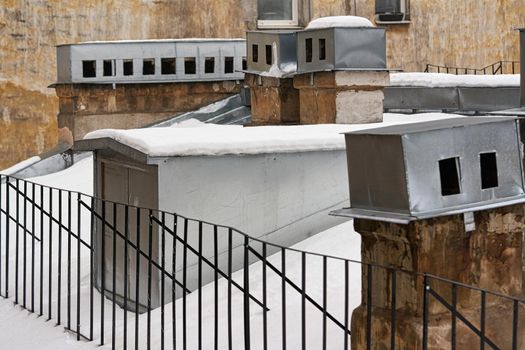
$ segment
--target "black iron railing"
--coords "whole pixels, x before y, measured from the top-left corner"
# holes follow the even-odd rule
[[[418,316],[425,350],[434,331],[433,323],[450,313],[450,342],[453,349],[467,327],[484,348],[516,349],[520,347],[519,321],[524,312],[525,300],[480,289],[427,274],[419,274],[396,267],[376,265],[284,247],[251,237],[233,228],[187,218],[180,215],[103,200],[81,193],[53,188],[11,177],[0,176],[0,288],[0,295],[30,311],[54,320],[76,335],[77,339],[111,345],[112,349],[158,348],[163,349],[349,349],[351,340],[350,319],[352,311],[360,304],[365,316],[362,330],[366,348],[402,348],[398,339],[402,319],[410,309]],[[499,334],[495,340],[489,330],[495,299],[507,301],[511,304],[508,318],[512,322],[507,334]],[[375,317],[382,317],[389,332],[380,338],[371,331]],[[400,286],[413,283],[416,301],[399,294]],[[478,308],[464,308],[465,293],[472,297],[479,293]],[[479,312],[477,317],[472,318],[472,312]],[[385,286],[376,281],[388,281]]]
[[[493,75],[502,74],[515,74],[519,73],[520,63],[519,61],[506,61],[502,60],[494,63],[482,68],[470,68],[462,67],[446,66],[430,64],[426,65],[424,72],[437,73],[445,73],[458,75],[461,74],[482,75],[489,74]]]

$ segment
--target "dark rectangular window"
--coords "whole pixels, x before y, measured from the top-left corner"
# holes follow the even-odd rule
[[[196,61],[195,57],[186,57],[184,60],[184,70],[185,74],[196,74]]]
[[[82,74],[84,78],[91,78],[96,77],[96,61],[92,60],[87,60],[89,61],[82,61]]]
[[[258,45],[252,45],[252,61],[254,62],[258,62]]]
[[[267,45],[265,46],[266,64],[271,65],[272,65],[272,47],[271,45]]]
[[[445,159],[439,161],[439,167],[441,186],[441,190],[442,196],[454,195],[461,193],[460,183],[461,181],[459,157],[455,157],[451,158]]]
[[[498,187],[498,174],[496,152],[491,152],[489,153],[481,153],[480,156],[481,185],[481,188],[484,189]]]
[[[124,60],[123,61],[123,75],[126,76],[132,76],[134,71],[133,64],[133,60],[131,59],[126,59]]]
[[[225,57],[224,66],[224,70],[225,74],[229,74],[234,73],[234,57],[228,56],[229,57]]]
[[[161,58],[161,74],[164,75],[171,75],[176,74],[176,58]]]
[[[206,57],[205,60],[204,66],[204,70],[206,74],[211,74],[215,72],[215,58],[213,57]]]
[[[242,68],[243,70],[247,70],[247,61],[246,57],[243,57],[242,60]]]
[[[103,63],[103,76],[115,76],[115,61],[113,60],[104,60]]]
[[[326,40],[324,39],[319,39],[319,60],[325,60],[326,58]]]
[[[306,62],[312,62],[313,54],[313,42],[312,38],[309,38],[305,39],[305,58]]]
[[[153,58],[149,58],[151,59],[143,59],[143,65],[142,74],[145,75],[154,75],[155,73],[155,59]]]

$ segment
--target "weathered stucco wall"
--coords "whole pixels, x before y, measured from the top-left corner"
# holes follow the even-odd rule
[[[245,29],[254,29],[256,25],[256,0],[201,0],[197,2],[181,0],[67,0],[3,0],[0,4],[0,77],[18,85],[16,96],[6,97],[4,93],[0,97],[0,111],[8,104],[17,105],[17,116],[10,115],[12,129],[30,128],[23,133],[34,134],[38,142],[29,137],[20,140],[12,148],[21,149],[16,154],[4,151],[0,155],[0,168],[39,152],[56,141],[57,137],[56,123],[57,103],[53,90],[46,87],[55,81],[55,45],[90,40],[135,39],[189,37],[244,37]],[[422,70],[426,63],[479,67],[501,60],[518,60],[518,35],[512,29],[525,25],[525,7],[522,0],[411,0],[411,25],[388,25],[388,50],[389,66],[410,71]],[[320,16],[354,14],[372,19],[375,0],[298,0],[303,1],[301,22],[306,22],[309,16],[315,18]],[[35,91],[40,92],[41,98],[36,101],[47,100],[43,109],[49,124],[42,129],[37,122],[18,123],[17,119],[33,120],[33,114],[38,106],[34,101]],[[7,144],[7,137],[1,137],[0,144]],[[7,132],[7,128],[1,127],[2,134]]]

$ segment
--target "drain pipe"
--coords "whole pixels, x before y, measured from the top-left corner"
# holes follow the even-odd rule
[[[521,76],[520,84],[521,96],[520,101],[520,105],[521,107],[525,107],[525,28],[521,28],[520,30],[519,28],[520,34],[520,78]]]

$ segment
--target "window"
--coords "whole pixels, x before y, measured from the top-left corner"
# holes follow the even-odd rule
[[[498,187],[498,175],[496,154],[494,151],[489,153],[481,153],[480,156],[481,186],[482,189],[486,189],[491,188]]]
[[[228,56],[226,58],[225,56],[224,67],[224,72],[225,74],[229,74],[234,73],[234,57]]]
[[[82,61],[82,76],[85,78],[92,78],[96,77],[96,61],[92,60],[87,60],[89,61]]]
[[[266,64],[271,65],[272,65],[272,45],[265,45],[265,52],[266,60]]]
[[[196,61],[195,57],[186,57],[184,60],[184,70],[185,74],[196,74]]]
[[[215,58],[213,57],[206,57],[205,60],[204,64],[204,68],[205,74],[211,74],[215,72]]]
[[[150,58],[148,59],[143,59],[143,65],[142,74],[145,75],[154,75],[155,73],[155,60],[154,58]]]
[[[242,68],[243,70],[247,70],[247,61],[246,57],[243,57],[242,60]]]
[[[133,74],[134,69],[133,68],[133,60],[131,59],[127,59],[123,60],[123,75],[126,76],[132,76]]]
[[[171,75],[176,74],[176,58],[162,58],[161,61],[161,74],[164,75]]]
[[[453,195],[461,193],[460,183],[461,181],[459,157],[455,157],[444,159],[439,161],[439,167],[441,186],[441,190],[442,196],[446,196]]]
[[[115,68],[115,61],[113,60],[104,60],[103,63],[103,76],[114,76],[116,75]]]
[[[319,39],[319,60],[325,60],[326,58],[326,40],[324,39]]]
[[[298,0],[257,0],[258,22],[258,27],[281,27],[298,26]]]
[[[305,39],[305,58],[306,62],[312,62],[313,54],[313,42],[312,38],[309,38]]]
[[[258,45],[253,44],[252,47],[252,61],[256,63],[258,62]]]

